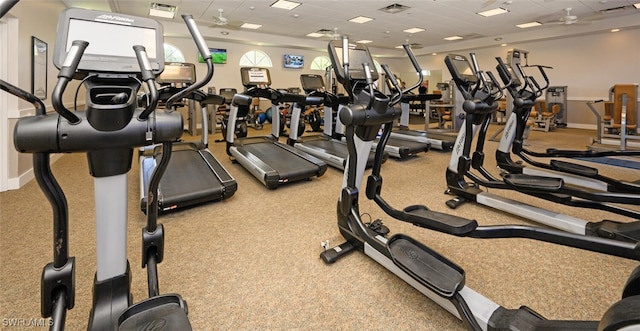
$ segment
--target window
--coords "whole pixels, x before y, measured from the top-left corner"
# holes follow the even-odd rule
[[[381,66],[381,65],[377,60],[373,60],[374,64],[374,66],[377,72],[380,73],[384,73],[384,71]]]
[[[164,44],[165,62],[186,62],[186,60],[182,52],[176,47],[172,45],[166,43]]]
[[[331,65],[330,59],[326,56],[319,56],[315,58],[314,58],[312,62],[311,61],[310,69],[313,70],[320,70],[324,71],[327,67]]]
[[[273,67],[272,62],[269,56],[265,53],[261,51],[257,50],[252,50],[242,55],[239,63],[240,67],[266,67],[268,68]]]

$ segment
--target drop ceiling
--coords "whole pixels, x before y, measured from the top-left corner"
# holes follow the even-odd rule
[[[164,23],[167,36],[187,36],[186,28],[182,28],[181,14],[192,14],[197,21],[206,39],[269,45],[320,49],[335,33],[349,35],[352,41],[371,40],[369,46],[382,56],[393,56],[402,52],[394,48],[406,42],[413,44],[417,54],[482,47],[528,41],[604,32],[616,28],[624,30],[640,28],[640,10],[634,6],[639,0],[512,0],[508,1],[490,0],[481,1],[439,0],[298,0],[302,4],[291,10],[269,7],[276,0],[212,0],[204,1],[182,0],[62,0],[67,7],[80,7],[148,17],[150,3],[155,2],[178,7],[175,19],[156,18]],[[507,13],[489,17],[484,17],[476,13],[497,8],[507,9]],[[396,13],[383,12],[381,8],[400,5],[410,8]],[[525,29],[519,28],[515,25],[533,21],[542,22],[542,26]],[[238,27],[244,22],[262,25],[258,30],[247,31]],[[374,19],[361,24],[348,21],[358,15]],[[221,13],[228,24],[224,25],[215,24]],[[463,39],[449,42],[443,38],[460,35]],[[306,34],[321,31],[323,37],[311,38]],[[420,28],[425,30],[412,34],[403,31],[412,28]],[[576,17],[570,23],[565,20],[567,16]],[[566,8],[571,8],[568,16]]]

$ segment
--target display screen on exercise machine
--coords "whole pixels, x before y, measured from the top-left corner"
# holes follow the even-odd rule
[[[366,80],[366,78],[363,67],[363,63],[368,63],[371,76],[374,82],[379,78],[371,55],[367,47],[363,45],[357,45],[349,49],[349,79],[362,81]],[[339,40],[329,42],[329,54],[337,76],[339,81],[343,82],[344,78],[343,61],[343,53],[342,42]]]
[[[241,76],[243,85],[247,87],[252,86],[260,85],[264,85],[269,86],[271,83],[269,71],[267,68],[254,68],[243,67],[241,70]]]
[[[458,77],[457,78],[464,81],[473,83],[477,82],[477,78],[475,72],[472,67],[469,61],[465,56],[455,54],[451,54],[446,57],[452,62],[455,73]]]
[[[55,66],[60,69],[74,40],[82,40],[89,43],[78,66],[78,72],[139,73],[140,69],[133,47],[137,45],[144,46],[152,69],[157,75],[164,70],[163,26],[153,19],[113,13],[72,8],[64,11],[60,16],[53,60]]]
[[[160,84],[172,84],[174,83],[191,84],[195,83],[196,79],[195,65],[191,63],[170,62],[165,64],[165,68],[163,72],[158,76],[157,81]]]
[[[302,88],[308,93],[315,91],[323,90],[325,88],[324,83],[323,77],[319,75],[311,74],[304,74],[300,76]]]

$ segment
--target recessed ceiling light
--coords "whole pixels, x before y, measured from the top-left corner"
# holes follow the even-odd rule
[[[159,17],[173,19],[177,10],[176,6],[169,5],[157,3],[151,3],[149,13],[150,16],[154,16]]]
[[[431,55],[435,56],[436,55],[438,54],[436,53],[431,53]]]
[[[537,26],[541,26],[542,24],[542,23],[535,21],[531,22],[520,24],[515,25],[520,28],[528,28]]]
[[[262,25],[259,24],[245,23],[240,26],[241,28],[252,29],[257,29],[261,27]]]
[[[373,42],[372,40],[358,40],[360,41],[356,41],[356,43],[363,44],[367,44]]]
[[[621,30],[619,29],[613,29],[609,31],[613,32],[618,32]]]
[[[503,47],[508,46],[506,45],[508,44],[504,43],[500,45]]]
[[[316,32],[313,32],[308,34],[305,36],[316,38],[322,37],[324,34]]]
[[[404,32],[413,34],[414,33],[425,31],[425,29],[421,28],[414,27],[414,28],[407,29],[403,30]]]
[[[279,0],[270,5],[272,6],[271,7],[289,10],[292,10],[302,4],[297,2],[285,0]]]
[[[372,18],[371,18],[363,16],[357,16],[359,17],[355,17],[349,20],[350,22],[359,23],[365,23],[370,21],[374,19]]]
[[[460,36],[452,36],[444,38],[444,40],[452,41],[456,40],[460,40],[464,38]]]
[[[479,12],[476,14],[486,17],[488,17],[497,15],[507,13],[510,11],[508,10],[500,7],[498,8],[497,8],[481,12]]]

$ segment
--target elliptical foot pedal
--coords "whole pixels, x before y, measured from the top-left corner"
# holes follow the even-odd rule
[[[400,234],[396,234],[388,241],[387,245],[395,264],[422,284],[442,297],[449,298],[459,291],[464,287],[465,277],[464,270],[454,263],[443,256],[432,250],[410,237]]]
[[[123,312],[119,319],[118,330],[123,331],[154,330],[178,330],[191,331],[192,327],[187,317],[188,310],[185,302],[178,294],[169,294],[150,298],[131,306]]]

